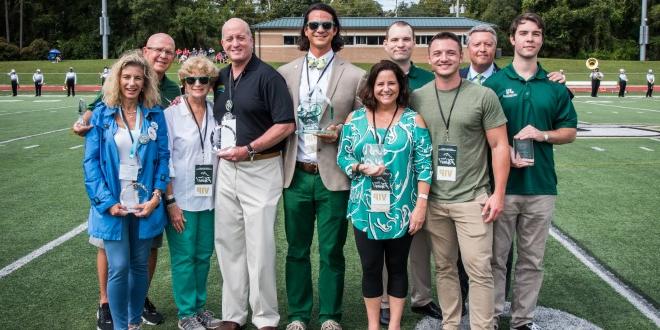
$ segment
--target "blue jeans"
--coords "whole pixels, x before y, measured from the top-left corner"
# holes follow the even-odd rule
[[[132,215],[128,215],[122,219],[123,230],[121,240],[104,240],[104,244],[108,262],[108,272],[107,293],[115,330],[123,330],[128,328],[128,324],[141,324],[141,316],[148,289],[148,260],[153,239],[139,239],[139,225],[142,220]]]

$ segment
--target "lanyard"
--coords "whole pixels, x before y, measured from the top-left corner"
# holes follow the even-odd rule
[[[233,89],[237,89],[239,85],[245,71],[245,68],[239,75],[235,87],[234,85],[234,81],[231,66],[228,71],[229,87],[229,98],[226,103],[226,110],[231,113],[233,108]]]
[[[377,144],[384,144],[388,135],[391,126],[398,112],[398,106],[397,106],[390,121],[390,122],[387,127],[386,130],[385,134],[383,138],[383,143],[381,143],[379,135],[377,133],[377,127],[375,115],[375,111],[372,111],[372,118],[374,131],[374,135],[377,141]]]
[[[132,143],[132,145],[130,151],[129,158],[134,159],[137,148],[138,141],[135,140],[133,136],[130,128],[126,119],[124,115],[124,111],[123,107],[120,107],[120,116],[127,130]],[[135,122],[134,129],[138,127],[139,123],[139,120],[141,116],[141,111],[139,106],[137,106]]]
[[[195,115],[190,106],[188,102],[186,97],[184,97],[184,100],[188,109],[191,114],[198,129],[199,136],[202,153],[204,153],[204,142],[206,138],[208,125],[208,116],[206,116],[208,110],[207,107],[206,98],[204,102],[205,116],[205,125],[204,131],[203,135],[202,132]]]
[[[305,57],[305,65],[306,71],[307,85],[309,89],[308,94],[308,98],[312,98],[311,97],[314,91],[318,85],[320,81],[334,59],[334,53],[333,55],[324,68],[319,76],[318,80],[315,84],[314,88],[311,87],[310,82],[309,71],[309,67],[307,64],[308,60],[306,55]]]
[[[449,138],[449,133],[450,121],[451,117],[455,104],[456,101],[462,85],[462,79],[458,87],[451,105],[450,111],[447,118],[445,118],[441,105],[438,93],[437,88],[434,89],[438,105],[440,111],[441,117],[446,128],[446,139],[448,142]]]

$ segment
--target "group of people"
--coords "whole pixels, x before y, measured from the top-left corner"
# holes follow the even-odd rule
[[[597,67],[592,70],[589,76],[591,80],[591,97],[597,97],[598,95],[599,89],[601,82],[604,78],[604,73],[600,71],[601,70]],[[619,69],[618,81],[617,83],[619,87],[618,97],[625,97],[628,80],[627,74],[623,68]],[[645,96],[646,98],[652,97],[655,81],[655,76],[652,69],[649,69],[646,75],[647,89]]]
[[[216,51],[212,46],[207,50],[200,47],[199,50],[197,48],[193,48],[191,52],[188,48],[181,49],[177,48],[175,51],[177,62],[181,63],[185,62],[188,58],[198,56],[202,56],[207,57],[215,63],[226,63],[226,55],[221,51],[216,53]]]
[[[64,87],[67,92],[67,96],[75,96],[75,86],[77,82],[77,77],[75,72],[71,66],[65,74]],[[34,84],[35,90],[35,97],[38,97],[42,95],[42,87],[45,83],[44,75],[38,67],[32,76],[32,80]],[[12,96],[17,96],[20,85],[19,80],[19,76],[13,68],[7,75],[9,76],[11,84],[12,92]]]
[[[410,285],[412,311],[442,319],[444,329],[458,329],[467,298],[471,329],[497,329],[503,311],[513,240],[517,245],[511,328],[534,329],[533,316],[543,276],[543,257],[557,192],[552,145],[572,142],[576,135],[577,117],[569,92],[560,73],[548,74],[536,61],[546,32],[542,19],[534,13],[521,14],[512,22],[509,39],[515,52],[512,64],[500,69],[493,63],[498,39],[491,26],[477,26],[470,30],[467,49],[471,65],[459,71],[463,54],[461,40],[451,32],[438,33],[427,45],[431,73],[411,63],[415,42],[414,27],[400,20],[387,29],[384,47],[389,58],[374,65],[368,73],[339,56],[343,43],[340,21],[333,7],[319,2],[306,9],[298,48],[306,54],[275,70],[256,56],[249,24],[236,17],[223,24],[221,44],[232,64],[218,71],[206,57],[190,57],[178,72],[185,94],[165,74],[175,57],[175,40],[163,33],[152,35],[142,49],[124,54],[112,67],[100,97],[90,105],[83,122],[74,124],[74,132],[85,136],[84,177],[91,205],[89,219],[90,242],[98,247],[97,262],[100,292],[98,328],[140,329],[142,322],[160,323],[163,319],[147,296],[164,230],[170,247],[173,292],[180,329],[242,329],[250,319],[257,329],[276,329],[280,322],[276,282],[275,224],[279,199],[283,199],[287,246],[285,270],[287,330],[306,330],[312,318],[314,294],[310,253],[315,230],[318,238],[318,319],[322,330],[341,330],[345,271],[344,247],[351,222],[362,269],[362,291],[370,330],[386,325],[392,330],[399,329]],[[206,283],[214,247],[223,278],[221,319],[206,309]],[[510,146],[526,140],[534,150],[534,160]],[[433,301],[431,255],[434,259],[436,288],[440,306]],[[205,101],[212,90],[214,102]]]

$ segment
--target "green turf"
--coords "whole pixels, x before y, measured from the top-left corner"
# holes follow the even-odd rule
[[[574,144],[563,146],[558,146],[556,155],[559,184],[558,188],[562,197],[557,204],[557,225],[632,286],[652,299],[656,306],[660,306],[660,283],[657,279],[660,269],[660,239],[660,228],[658,224],[658,207],[660,203],[660,196],[657,189],[660,185],[660,142],[649,139],[579,139]],[[590,148],[597,147],[605,149],[601,153]],[[648,148],[655,151],[646,151],[639,147]]]
[[[656,222],[658,199],[656,187],[660,184],[660,142],[648,139],[580,139],[572,145],[557,146],[557,166],[560,184],[556,224],[638,291],[657,302],[660,288],[656,279],[660,262],[656,252],[660,247]],[[0,96],[0,191],[5,199],[0,214],[2,229],[0,235],[0,268],[84,222],[89,205],[83,186],[81,165],[82,149],[68,149],[84,142],[67,130],[15,142],[1,143],[12,138],[68,127],[75,120],[77,99],[46,95],[40,99],[26,96],[16,98]],[[93,327],[97,290],[94,261],[95,250],[86,241],[88,236],[83,233],[0,281],[0,328],[7,329],[23,328],[27,319],[31,328],[57,328],[88,329]],[[606,329],[653,328],[647,319],[555,242],[550,239],[546,259],[546,278],[540,299],[540,305],[560,309],[587,319]],[[346,246],[347,268],[344,323],[347,329],[364,329],[367,323],[360,291],[360,266],[351,233]],[[161,329],[175,329],[176,308],[172,299],[168,250],[164,247],[150,295],[169,320]],[[286,243],[283,235],[283,222],[280,217],[278,224],[278,292],[283,323],[286,318],[286,302],[283,280]],[[219,314],[221,284],[217,262],[214,258],[209,283],[209,308]],[[403,329],[412,329],[419,317],[406,311]],[[581,116],[588,105],[579,101],[576,105]],[[313,257],[313,273],[318,274],[318,258]],[[607,152],[592,151],[591,146],[603,147]],[[634,121],[653,122],[650,116]],[[614,105],[629,101],[613,98]],[[632,114],[626,111],[620,118],[629,118]],[[57,100],[51,103],[35,102],[40,100]],[[651,148],[654,152],[641,150],[640,146]],[[40,145],[30,150],[24,146]]]
[[[65,61],[58,63],[53,63],[46,61],[12,61],[0,62],[0,73],[8,73],[12,68],[18,72],[20,81],[24,84],[31,84],[31,77],[37,68],[41,69],[45,76],[45,83],[52,85],[64,85],[64,73],[72,66],[78,74],[78,84],[100,84],[100,73],[105,65],[110,66],[115,60],[98,60],[81,60]],[[629,79],[629,85],[646,85],[645,75],[648,69],[653,69],[656,74],[660,73],[660,61],[649,61],[645,62],[633,61],[600,61],[601,70],[605,73],[604,81],[617,81],[619,68],[625,68]],[[588,81],[590,72],[585,65],[585,60],[540,58],[539,61],[547,71],[564,70],[568,81]],[[511,57],[503,57],[496,60],[498,66],[507,66],[511,61]],[[168,72],[168,76],[175,78],[179,65],[175,62]],[[366,70],[370,68],[372,64],[363,64],[356,64]],[[425,63],[415,63],[428,69],[429,65]],[[1,83],[8,84],[9,80],[7,76]],[[276,67],[283,63],[271,63]]]
[[[594,124],[621,124],[660,125],[660,100],[653,98],[633,98],[631,97],[620,99],[616,97],[606,97],[592,98],[588,96],[579,96],[574,99],[579,121]]]

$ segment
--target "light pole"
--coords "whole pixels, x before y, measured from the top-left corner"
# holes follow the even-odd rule
[[[640,51],[640,61],[646,61],[646,45],[648,44],[649,36],[649,32],[647,24],[647,0],[642,0],[641,7],[640,35],[639,37]]]
[[[110,33],[109,25],[109,21],[107,15],[107,0],[101,0],[102,8],[101,17],[99,17],[100,27],[100,34],[102,37],[102,47],[103,59],[108,59],[108,36]]]
[[[451,4],[449,8],[450,8],[450,13],[455,14],[457,18],[460,17],[460,14],[464,14],[466,10],[466,9],[465,5],[461,5],[460,2],[460,0],[456,0],[455,4]],[[452,2],[452,0],[444,0],[447,2]]]

